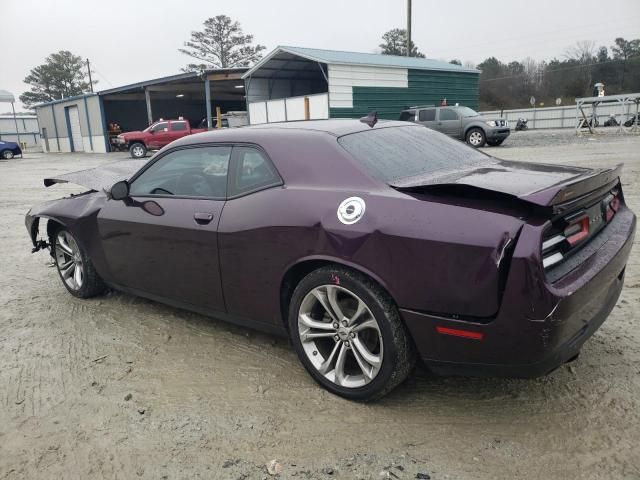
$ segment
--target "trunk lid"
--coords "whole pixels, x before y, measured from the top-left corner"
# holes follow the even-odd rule
[[[583,196],[617,182],[621,172],[622,164],[612,169],[593,169],[578,167],[495,160],[456,171],[440,171],[421,176],[417,176],[393,180],[390,185],[399,190],[419,191],[440,190],[449,186],[464,186],[509,196],[542,207],[551,207],[556,214],[567,210],[568,206]]]
[[[44,179],[44,185],[48,187],[57,183],[71,183],[98,191],[110,189],[113,184],[121,180],[128,180],[150,160],[144,159],[142,160],[127,160],[119,161],[93,168],[50,177]]]

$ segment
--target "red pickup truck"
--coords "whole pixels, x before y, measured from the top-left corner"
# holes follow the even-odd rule
[[[134,158],[144,158],[149,150],[157,150],[176,140],[185,136],[206,131],[206,128],[200,129],[192,129],[188,120],[182,119],[176,120],[161,120],[154,123],[142,131],[135,131],[120,133],[115,139],[115,143],[118,147],[128,149],[130,154]]]

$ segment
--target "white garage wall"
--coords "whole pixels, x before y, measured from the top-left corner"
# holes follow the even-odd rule
[[[328,79],[330,103],[330,108],[353,108],[353,86],[376,87],[408,88],[408,70],[404,68],[396,68],[374,67],[350,65],[334,65],[328,64]]]
[[[273,100],[266,102],[268,118],[268,122],[281,122],[286,121],[286,116],[285,99],[280,99],[278,100]]]
[[[309,107],[310,119],[325,119],[329,118],[329,99],[327,93],[318,94],[288,98],[263,102],[254,102],[248,104],[249,114],[251,124],[269,123],[275,122],[304,120],[304,99],[309,97]]]
[[[258,124],[267,123],[267,113],[266,102],[255,102],[253,103],[249,103],[248,105],[250,121],[251,124]]]

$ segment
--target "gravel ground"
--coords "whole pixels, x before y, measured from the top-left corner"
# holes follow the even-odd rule
[[[270,479],[266,464],[275,458],[281,478],[407,479],[414,478],[453,479],[539,478],[640,479],[640,265],[636,243],[627,271],[626,288],[607,322],[584,347],[580,359],[544,378],[533,380],[438,378],[419,368],[406,383],[377,404],[360,405],[335,397],[315,385],[285,341],[124,294],[113,293],[87,301],[75,299],[65,292],[45,253],[32,255],[22,218],[30,205],[80,189],[65,184],[43,189],[41,178],[127,157],[123,155],[33,154],[0,165],[0,479],[75,478]],[[502,147],[485,150],[502,158],[593,166],[626,162],[623,181],[628,204],[640,212],[640,136],[576,137],[571,131],[517,132]]]

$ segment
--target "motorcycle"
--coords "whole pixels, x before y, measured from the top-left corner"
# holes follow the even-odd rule
[[[518,118],[515,128],[516,131],[520,131],[527,130],[528,128],[527,124],[528,120],[525,118]]]
[[[619,124],[615,117],[615,115],[611,114],[609,118],[605,121],[604,126],[607,127],[619,126]]]
[[[634,125],[634,121],[636,125],[639,125],[640,123],[640,114],[636,115],[638,116],[634,115],[624,123],[625,128],[626,127],[630,127]]]

